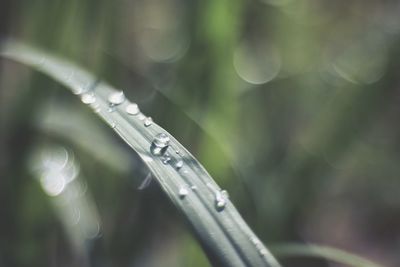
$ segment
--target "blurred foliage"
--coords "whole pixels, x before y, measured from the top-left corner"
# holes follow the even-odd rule
[[[396,1],[261,0],[247,1],[118,0],[24,1],[2,0],[0,4],[0,33],[2,38],[13,38],[58,54],[84,66],[119,88],[196,155],[222,187],[227,188],[233,201],[256,233],[265,243],[312,242],[334,246],[363,256],[389,267],[399,266],[400,182],[400,128],[398,122],[400,111],[399,71],[400,67],[400,3]],[[135,190],[147,173],[140,161],[75,97],[51,80],[20,65],[0,59],[0,266],[189,266],[208,266],[208,261],[176,212],[155,184],[143,191]],[[28,166],[36,148],[48,145],[62,146],[73,151],[97,208],[101,224],[101,235],[87,243],[84,249],[76,250],[60,217]],[[283,262],[287,266],[333,266],[322,260],[294,258]]]

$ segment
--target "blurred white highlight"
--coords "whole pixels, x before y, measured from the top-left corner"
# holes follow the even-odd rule
[[[44,192],[49,195],[55,211],[64,227],[67,234],[75,248],[80,251],[84,251],[85,242],[100,235],[100,221],[98,215],[97,209],[88,191],[85,183],[79,177],[80,170],[79,165],[75,158],[73,153],[62,147],[38,148],[33,154],[31,160],[31,169],[35,174]]]

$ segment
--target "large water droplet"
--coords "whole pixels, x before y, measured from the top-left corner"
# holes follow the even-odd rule
[[[148,126],[152,125],[153,121],[151,117],[147,117],[144,121],[144,126],[146,127],[150,127]]]
[[[164,133],[161,133],[156,135],[153,141],[153,144],[158,147],[164,147],[169,145],[170,139],[168,135]]]
[[[187,188],[182,186],[183,187],[180,187],[178,194],[179,192],[179,197],[183,199],[184,198],[188,195],[189,192],[188,192]]]
[[[215,195],[215,206],[218,211],[222,211],[225,207],[227,203],[229,196],[226,190],[220,190],[222,191],[217,191]]]
[[[118,92],[114,92],[109,95],[108,100],[111,105],[113,105],[113,106],[122,104],[125,100],[125,96],[122,90]]]
[[[135,103],[130,103],[132,104],[128,104],[126,107],[126,112],[130,115],[135,115],[139,114],[140,111],[138,105]]]
[[[168,135],[164,133],[161,133],[156,135],[151,145],[151,148],[150,148],[153,155],[163,155],[168,148],[170,140],[169,136]]]
[[[84,93],[81,97],[81,101],[85,104],[91,104],[95,103],[96,99],[95,95],[92,93]]]

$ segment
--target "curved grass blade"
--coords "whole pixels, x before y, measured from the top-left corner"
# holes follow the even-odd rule
[[[2,45],[1,52],[2,56],[27,65],[51,77],[65,86],[81,97],[82,102],[89,105],[105,122],[109,124],[120,137],[138,153],[164,191],[179,210],[183,213],[213,264],[217,266],[255,266],[276,267],[280,265],[246,224],[228,197],[226,192],[219,187],[199,162],[174,138],[140,111],[135,103],[129,102],[122,93],[81,68],[67,61],[24,45],[13,42],[7,42]]]
[[[272,246],[271,249],[278,258],[295,257],[308,257],[321,258],[354,267],[384,267],[366,259],[348,252],[339,249],[326,246],[306,244],[284,244],[286,245]]]

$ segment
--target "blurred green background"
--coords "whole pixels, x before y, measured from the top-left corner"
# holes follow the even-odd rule
[[[37,0],[33,1],[1,0],[0,5],[0,38],[11,38],[56,54],[83,66],[118,88],[122,88],[129,99],[138,103],[142,110],[170,132],[194,154],[223,188],[229,191],[232,200],[251,227],[266,244],[311,243],[333,246],[362,256],[388,267],[400,266],[400,125],[400,1],[248,0],[114,0]],[[211,266],[181,216],[154,182],[146,190],[136,190],[148,172],[135,154],[94,114],[67,90],[49,78],[11,61],[0,59],[0,266]],[[47,192],[45,183],[39,183],[37,168],[46,173],[49,161],[57,159],[74,171],[75,182],[81,193],[65,200],[56,192]],[[343,266],[319,259],[293,257],[281,260],[284,266],[314,267]]]

